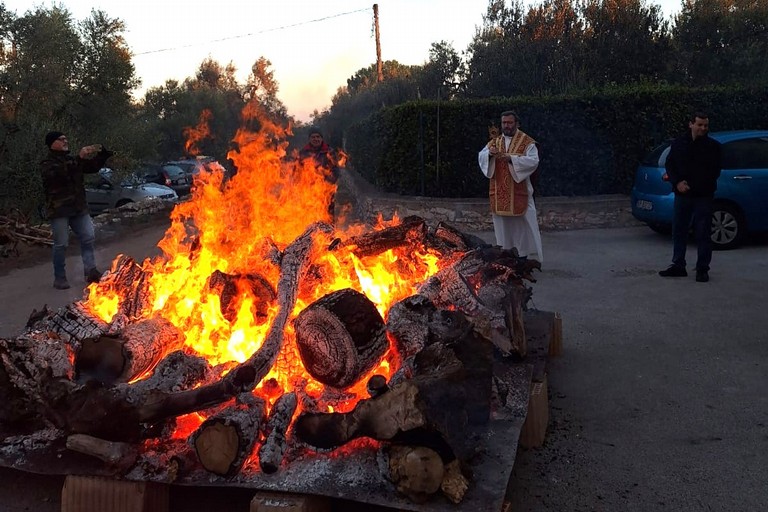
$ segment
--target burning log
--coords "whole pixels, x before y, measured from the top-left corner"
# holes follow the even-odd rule
[[[482,247],[488,247],[489,245],[478,237],[466,234],[444,222],[439,222],[429,240],[429,244],[444,254],[452,252],[465,252]]]
[[[374,367],[389,348],[384,327],[384,322],[374,304],[363,294],[351,289],[343,289],[327,295],[316,301],[303,310],[294,321],[298,349],[305,368],[317,380],[329,386],[344,388],[353,384]]]
[[[103,336],[83,340],[76,358],[76,369],[80,378],[93,378],[103,383],[127,382],[139,377],[153,367],[167,354],[183,347],[184,336],[176,327],[165,319],[156,317],[128,324],[118,336]]]
[[[279,308],[261,348],[246,361],[235,369],[249,367],[255,372],[253,385],[258,384],[267,375],[274,364],[282,346],[286,324],[295,305],[299,286],[302,276],[306,269],[310,254],[314,244],[315,234],[320,231],[330,234],[334,228],[326,223],[317,222],[309,227],[285,249],[280,260],[280,276],[277,287],[277,297]],[[236,370],[228,374],[225,379],[235,378]]]
[[[100,280],[99,287],[107,287],[114,290],[119,290],[121,299],[119,312],[131,319],[138,318],[144,311],[148,311],[151,304],[151,295],[149,285],[149,274],[133,258],[121,254],[115,259],[109,272]]]
[[[262,423],[266,410],[266,402],[251,395],[252,399],[244,400],[224,409],[210,418],[206,419],[192,435],[190,441],[200,462],[207,471],[220,475],[230,477],[238,473],[249,456],[259,436],[259,429]]]
[[[269,309],[276,299],[276,292],[270,283],[263,277],[257,274],[232,275],[216,270],[211,275],[208,282],[208,289],[217,292],[220,297],[220,308],[223,316],[231,323],[235,322],[239,306],[238,298],[242,297],[241,291],[251,295],[254,299],[253,317],[260,324],[266,321]]]
[[[261,469],[268,474],[276,472],[279,468],[286,450],[286,432],[290,424],[297,406],[297,397],[296,393],[292,392],[283,395],[276,400],[273,406],[268,420],[263,430],[266,439],[259,449],[258,455]]]
[[[376,231],[357,236],[352,237],[345,242],[345,246],[354,246],[353,253],[360,258],[374,255],[382,253],[390,249],[414,243],[420,245],[424,244],[427,234],[427,226],[424,219],[416,216],[410,216],[404,218],[399,225],[389,227]]]

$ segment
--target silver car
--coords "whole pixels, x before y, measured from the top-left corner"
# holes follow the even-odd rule
[[[116,208],[128,203],[140,201],[147,198],[156,197],[162,200],[175,203],[179,201],[178,194],[172,188],[159,184],[146,182],[136,175],[131,175],[118,181],[111,168],[103,168],[95,175],[86,175],[86,200],[93,215],[111,208]]]

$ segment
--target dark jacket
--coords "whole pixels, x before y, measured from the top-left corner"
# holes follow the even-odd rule
[[[319,148],[314,148],[308,143],[300,150],[299,155],[302,162],[307,159],[312,158],[316,167],[323,169],[326,180],[332,183],[336,183],[338,176],[338,167],[335,156],[332,149],[324,142]]]
[[[721,172],[721,144],[707,136],[693,140],[690,131],[677,139],[673,141],[665,166],[670,181],[676,194],[679,194],[677,184],[682,181],[687,181],[690,191],[684,195],[692,197],[713,197],[717,187],[717,181]]]
[[[45,199],[45,210],[47,218],[67,217],[80,215],[88,212],[84,183],[84,173],[89,174],[96,173],[105,164],[105,159],[97,157],[87,160],[72,156],[67,152],[50,150],[48,155],[41,163],[41,170]]]

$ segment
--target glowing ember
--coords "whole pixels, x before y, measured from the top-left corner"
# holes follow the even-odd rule
[[[243,362],[259,349],[277,311],[277,304],[266,305],[245,279],[233,280],[237,293],[225,309],[233,314],[222,314],[222,296],[209,285],[212,274],[217,270],[229,276],[257,275],[273,285],[277,284],[279,268],[270,259],[276,249],[282,250],[315,221],[329,221],[328,206],[335,189],[311,163],[301,164],[286,154],[290,129],[273,123],[256,108],[250,105],[244,113],[244,125],[261,127],[256,131],[240,130],[233,141],[238,149],[228,155],[237,168],[237,174],[225,183],[223,175],[203,173],[193,188],[191,200],[177,206],[171,214],[172,224],[159,244],[164,256],[143,262],[142,267],[149,279],[150,305],[141,313],[143,317],[162,316],[186,334],[185,349],[208,359],[212,365],[234,361]],[[415,293],[417,286],[440,269],[437,254],[393,249],[376,256],[358,258],[343,244],[334,251],[320,250],[318,258],[312,262],[313,274],[320,277],[301,290],[293,316],[324,295],[340,289],[351,288],[365,294],[384,317],[392,304]],[[255,391],[270,403],[279,395],[301,384],[305,394],[320,398],[325,388],[306,372],[299,357],[292,327],[289,322],[283,348],[277,362]],[[391,348],[381,363],[336,401],[320,404],[329,411],[348,411],[361,398],[366,397],[366,381],[376,373],[388,378],[397,366],[397,356]],[[87,307],[103,320],[109,322],[119,309],[124,292],[101,283],[91,286]],[[318,235],[314,241],[318,248],[327,248],[335,237],[345,239],[366,229],[358,225],[332,235]],[[187,130],[189,150],[208,133],[207,124],[209,114],[202,114],[200,126]],[[182,430],[189,432],[203,419],[197,414],[184,417]],[[388,224],[380,220],[380,228]],[[400,223],[396,218],[389,225]]]

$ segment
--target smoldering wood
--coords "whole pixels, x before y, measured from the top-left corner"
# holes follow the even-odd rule
[[[15,433],[30,432],[48,425],[48,409],[41,395],[40,385],[49,379],[58,379],[71,380],[74,374],[74,368],[72,364],[74,353],[72,346],[59,338],[57,334],[40,331],[28,331],[13,339],[0,339],[0,392],[4,398],[0,402],[0,426]]]
[[[423,218],[415,216],[404,217],[400,224],[349,238],[343,245],[353,247],[352,252],[358,257],[373,256],[394,248],[412,244],[423,245],[427,235],[427,225]]]
[[[97,458],[105,462],[107,466],[114,468],[117,473],[123,473],[127,470],[136,462],[139,453],[137,445],[128,443],[109,441],[88,435],[80,434],[74,434],[67,437],[66,444],[67,449]]]
[[[349,413],[302,413],[295,422],[295,430],[298,440],[321,449],[335,448],[359,437],[368,437],[397,444],[415,444],[428,447],[438,452],[445,461],[453,460],[457,456],[469,456],[473,450],[468,434],[468,420],[466,410],[454,407],[458,403],[466,404],[470,396],[465,383],[466,369],[451,348],[438,344],[427,347],[423,352],[431,353],[416,365],[417,374],[392,386],[387,392],[374,398],[362,400]]]
[[[478,237],[464,233],[447,223],[440,221],[435,228],[434,231],[430,230],[427,242],[428,247],[434,248],[445,255],[455,252],[464,252],[483,247],[490,247],[490,245]]]
[[[461,336],[472,326],[464,314],[459,311],[440,309],[426,296],[418,294],[406,298],[392,305],[388,312],[386,327],[387,331],[395,341],[398,352],[405,358],[412,356],[422,350],[425,346],[436,342],[449,343]]]
[[[338,388],[345,388],[356,382],[376,365],[388,349],[388,344],[383,319],[373,303],[363,294],[351,289],[342,289],[322,297],[305,308],[296,318],[293,323],[296,334],[296,341],[302,361],[308,373],[321,383]]]
[[[95,338],[100,336],[108,330],[108,324],[89,312],[81,301],[68,304],[38,321],[28,326],[28,330],[36,330],[56,333],[64,340],[70,343],[76,348],[80,340],[87,338]]]
[[[263,276],[254,273],[246,274],[227,274],[216,269],[209,277],[207,285],[208,289],[217,293],[220,298],[220,308],[223,316],[231,323],[235,322],[239,307],[239,303],[244,294],[249,295],[253,298],[254,302],[252,313],[256,324],[263,324],[267,319],[269,310],[276,298],[276,292],[272,286]]]
[[[263,431],[265,439],[258,451],[260,466],[265,473],[270,474],[278,470],[283,460],[287,448],[286,441],[286,433],[297,407],[297,395],[294,391],[283,395],[276,400],[270,412],[269,417],[264,426]]]
[[[368,382],[366,388],[368,392],[370,397],[374,398],[381,395],[389,390],[386,379],[384,376],[378,374],[371,377]]]
[[[258,400],[251,394],[252,399],[242,400],[225,408],[216,414],[206,419],[190,437],[190,441],[201,464],[208,471],[226,477],[230,477],[238,473],[250,455],[255,444],[258,440],[260,430],[266,411],[266,401]]]
[[[106,384],[129,381],[138,378],[148,371],[166,355],[181,348],[185,339],[183,333],[171,323],[162,317],[153,317],[139,320],[125,326],[116,337],[104,335],[97,338],[82,340],[81,347],[76,356],[76,368],[78,376],[81,380],[92,378]]]

